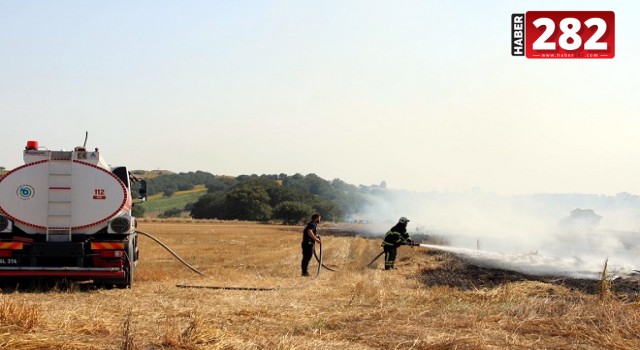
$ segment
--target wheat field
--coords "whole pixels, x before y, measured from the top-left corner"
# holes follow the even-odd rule
[[[428,254],[425,248],[400,248],[396,271],[382,271],[380,260],[371,268],[365,267],[381,250],[378,240],[344,236],[323,236],[323,260],[334,272],[322,270],[318,279],[299,277],[301,227],[235,222],[160,221],[140,223],[139,229],[158,238],[194,267],[210,277],[198,275],[183,265],[159,245],[147,237],[139,238],[141,254],[133,289],[98,289],[85,285],[12,288],[5,286],[0,297],[0,349],[312,349],[640,349],[640,302],[610,294],[590,295],[556,285],[532,281],[501,284],[497,287],[461,290],[444,286],[426,286],[420,277],[443,264],[451,264],[452,256]],[[275,290],[243,290],[180,288],[176,285],[251,288],[271,288]],[[309,270],[313,272],[318,265],[313,259]]]

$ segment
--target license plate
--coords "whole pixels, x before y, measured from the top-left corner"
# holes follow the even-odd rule
[[[17,265],[18,263],[18,259],[12,258],[0,258],[0,265]]]

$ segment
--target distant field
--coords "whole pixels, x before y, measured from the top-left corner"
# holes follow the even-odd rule
[[[130,172],[135,176],[140,177],[146,179],[150,179],[163,175],[169,175],[174,174],[176,173],[166,170],[154,170],[150,171],[140,170],[134,170]]]
[[[448,254],[423,248],[400,247],[396,271],[383,271],[380,259],[370,269],[366,266],[380,251],[380,240],[346,236],[323,236],[324,263],[338,272],[323,270],[318,279],[299,277],[301,226],[264,225],[251,222],[184,221],[141,222],[139,229],[157,237],[188,262],[212,278],[200,277],[180,263],[159,245],[147,237],[139,237],[141,255],[133,289],[99,289],[77,286],[67,289],[34,288],[17,290],[5,286],[0,295],[0,349],[51,350],[169,350],[295,350],[310,349],[329,350],[422,349],[426,350],[529,349],[640,349],[640,308],[637,295],[591,294],[556,283],[507,279],[490,270],[472,269]],[[178,284],[225,287],[279,288],[271,291],[178,288]],[[488,276],[493,276],[491,284],[480,283]],[[310,270],[315,274],[317,263],[312,261]]]
[[[184,208],[186,204],[197,201],[198,198],[207,193],[204,185],[197,185],[193,190],[176,192],[170,197],[164,197],[162,193],[151,196],[148,197],[146,202],[137,204],[144,208],[147,215],[152,215],[160,213],[173,208]]]

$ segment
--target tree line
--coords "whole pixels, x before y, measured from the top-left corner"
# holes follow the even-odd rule
[[[300,174],[290,175],[285,174],[225,176],[198,171],[186,173],[163,175],[147,180],[147,194],[151,195],[162,192],[169,197],[175,192],[193,189],[195,185],[205,184],[208,192],[193,203],[188,204],[186,209],[194,219],[246,220],[251,221],[280,221],[287,224],[296,224],[306,219],[316,212],[321,213],[324,219],[330,221],[343,221],[351,214],[358,213],[369,201],[372,190],[380,190],[381,186],[356,186],[337,179],[330,181],[323,179],[314,173],[305,175]]]

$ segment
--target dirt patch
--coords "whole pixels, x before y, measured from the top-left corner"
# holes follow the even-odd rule
[[[498,287],[507,283],[522,281],[536,281],[558,285],[587,294],[594,295],[599,294],[601,289],[601,280],[571,278],[563,276],[536,276],[507,270],[483,267],[471,264],[456,256],[446,252],[438,251],[430,251],[426,254],[432,255],[439,263],[438,267],[422,269],[420,280],[427,286],[446,286],[463,290],[471,290]],[[613,279],[609,281],[609,289],[612,294],[632,300],[640,300],[640,274],[635,274],[629,277]]]

